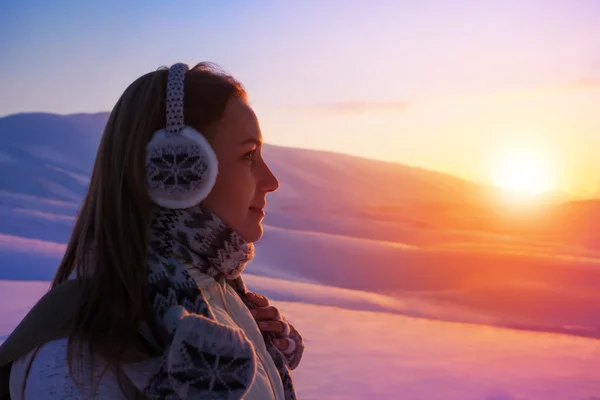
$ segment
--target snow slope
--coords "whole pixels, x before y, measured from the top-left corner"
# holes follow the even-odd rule
[[[360,311],[352,309],[351,303],[364,304],[364,300],[384,306],[385,301],[367,294],[345,293],[339,296],[335,306],[316,305],[329,296],[333,299],[336,290],[322,287],[297,289],[258,276],[247,280],[252,290],[269,288],[269,296],[289,297],[289,291],[296,293],[293,302],[273,301],[305,336],[307,349],[302,363],[293,374],[301,400],[334,399],[473,400],[594,400],[600,392],[600,371],[597,367],[600,345],[596,340],[556,334],[528,332],[476,325],[469,325],[402,316],[386,312]],[[0,328],[0,343],[49,285],[43,282],[0,281],[0,302],[10,306],[2,312]]]
[[[518,399],[583,400],[600,399],[600,373],[596,366],[600,350],[600,238],[593,222],[600,213],[600,202],[590,201],[558,205],[541,202],[540,206],[509,211],[496,201],[490,188],[440,173],[331,153],[265,146],[265,156],[282,183],[281,190],[269,197],[264,238],[257,245],[257,257],[248,267],[246,277],[250,289],[269,296],[301,330],[307,339],[307,356],[295,375],[302,399],[455,399],[514,400]],[[0,342],[5,338],[45,290],[58,264],[86,187],[106,113],[78,115],[24,114],[0,118],[0,278]]]

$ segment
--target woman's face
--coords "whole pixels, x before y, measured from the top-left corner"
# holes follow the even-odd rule
[[[258,241],[262,236],[263,231],[262,226],[267,193],[277,190],[279,183],[262,158],[262,135],[256,115],[244,99],[235,97],[230,100],[219,123],[210,134],[212,146],[217,156],[219,165],[216,183],[209,195],[204,201],[205,205],[248,242]]]

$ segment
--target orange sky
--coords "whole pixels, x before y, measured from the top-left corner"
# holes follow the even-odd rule
[[[580,85],[575,82],[560,83],[517,90],[474,93],[457,96],[434,96],[413,101],[409,104],[364,103],[335,108],[326,106],[304,109],[280,107],[261,107],[263,128],[267,132],[286,132],[277,142],[285,145],[316,148],[312,143],[319,143],[318,147],[372,158],[399,162],[426,167],[485,182],[492,182],[499,168],[505,168],[514,153],[530,154],[533,165],[540,163],[554,189],[576,196],[600,195],[600,159],[597,154],[600,144],[600,82]]]

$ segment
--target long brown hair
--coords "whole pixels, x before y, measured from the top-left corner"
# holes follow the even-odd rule
[[[135,347],[139,326],[142,321],[153,321],[153,312],[147,295],[146,262],[147,240],[152,204],[146,190],[146,175],[145,166],[146,146],[154,132],[165,127],[165,107],[167,68],[161,68],[137,79],[126,89],[111,112],[100,143],[87,193],[81,207],[63,258],[52,283],[53,288],[68,279],[74,269],[81,284],[81,297],[77,300],[77,308],[69,341],[68,357],[70,369],[73,374],[74,344],[87,345],[90,353],[102,357],[110,366],[125,362],[124,350]],[[202,133],[209,133],[221,117],[229,100],[233,97],[247,97],[241,84],[214,64],[200,63],[188,72],[185,79],[184,112],[186,123]]]

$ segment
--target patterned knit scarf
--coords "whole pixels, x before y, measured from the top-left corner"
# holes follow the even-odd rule
[[[188,209],[178,210],[155,207],[152,217],[148,259],[148,283],[150,300],[153,305],[156,319],[165,329],[168,339],[159,370],[153,375],[144,391],[147,397],[153,399],[206,398],[238,399],[243,397],[252,383],[256,370],[256,357],[252,346],[241,330],[224,326],[218,323],[201,291],[182,265],[187,264],[218,280],[225,278],[251,310],[255,306],[246,299],[247,292],[241,274],[245,266],[254,256],[254,247],[222,222],[217,216],[201,204]],[[294,353],[285,355],[274,346],[271,334],[263,334],[266,346],[277,368],[283,384],[286,400],[297,399],[290,372],[299,363],[304,347],[300,334],[290,325],[289,336],[296,344]]]

